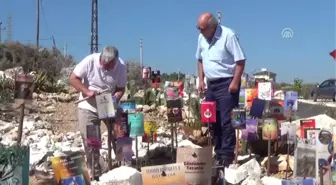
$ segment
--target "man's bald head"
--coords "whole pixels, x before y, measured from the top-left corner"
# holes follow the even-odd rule
[[[202,28],[217,26],[218,22],[214,16],[212,16],[214,15],[208,12],[205,12],[200,15],[197,23],[198,27]]]
[[[217,19],[213,16],[214,15],[208,12],[205,12],[200,15],[197,23],[197,27],[203,35],[207,38],[212,38],[212,37],[214,34],[217,27],[218,23]]]

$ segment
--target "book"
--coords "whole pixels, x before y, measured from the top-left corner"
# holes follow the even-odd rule
[[[294,177],[297,178],[316,178],[316,169],[318,168],[316,163],[317,159],[316,152],[316,140],[309,139],[303,138],[297,138],[297,146],[295,150],[294,159]]]
[[[314,129],[315,127],[315,119],[309,119],[305,120],[300,120],[300,137],[305,138],[306,138],[305,135],[305,129],[309,129],[307,128]]]
[[[263,140],[277,140],[278,138],[278,123],[276,119],[272,118],[268,118],[264,119],[262,127],[262,136]]]
[[[122,137],[124,138],[117,138],[116,145],[116,160],[119,161],[132,161],[133,152],[132,149],[132,138],[126,137]]]
[[[84,157],[84,153],[82,152],[70,152],[63,156],[58,156],[51,158],[51,161],[52,167],[54,171],[54,175],[57,185],[90,185],[90,180],[87,168]]]
[[[86,126],[87,136],[86,135],[87,146],[90,148],[100,149],[102,145],[101,138],[101,133],[100,126],[98,125],[88,125]]]
[[[258,98],[264,100],[272,100],[272,83],[270,82],[261,82],[259,83],[258,84]]]
[[[297,111],[298,109],[298,92],[292,91],[287,91],[286,93],[285,91],[284,100],[284,110],[287,111],[291,110],[293,111]]]
[[[3,185],[9,185],[13,184],[24,185],[29,185],[29,148],[25,146],[6,146],[0,145],[0,184]]]
[[[177,163],[173,164],[159,165],[154,166],[144,167],[141,168],[142,180],[142,184],[147,185],[164,185],[168,184],[181,185],[185,185],[185,168],[183,163]]]
[[[120,108],[125,112],[130,113],[135,113],[136,111],[136,104],[135,100],[121,100],[119,104],[120,104]]]
[[[282,180],[281,185],[315,185],[314,179],[293,179],[291,180]]]
[[[245,108],[246,104],[246,95],[245,94],[246,90],[245,89],[241,89],[239,95],[239,107],[241,108]]]
[[[252,106],[250,110],[250,115],[251,117],[260,118],[263,116],[264,109],[266,104],[266,102],[267,101],[263,100],[257,98],[253,100],[253,102]]]
[[[97,95],[96,94],[96,98],[97,110],[99,119],[101,119],[114,118],[116,114],[116,104],[115,100],[113,100],[111,93],[105,93]]]
[[[283,100],[278,100],[272,99],[270,102],[269,107],[270,113],[270,117],[274,118],[278,120],[285,120],[284,111],[284,106],[283,108],[284,102]]]
[[[294,143],[296,142],[296,135],[297,127],[295,123],[285,122],[283,123],[281,123],[281,127],[280,129],[281,133],[280,131],[281,137],[280,135],[281,141],[283,141],[288,142],[293,144]]]
[[[246,103],[245,103],[247,108],[251,108],[253,103],[254,99],[258,98],[258,92],[257,88],[249,88],[245,89],[245,99]]]
[[[168,122],[177,122],[182,121],[182,100],[180,99],[169,99],[171,100],[167,100],[167,112]]]
[[[172,87],[170,83],[173,83],[171,82],[166,84],[167,86],[164,87],[164,94],[167,101],[170,100],[175,100],[179,98],[179,91],[177,87],[173,86]]]
[[[130,137],[143,136],[144,134],[144,115],[141,113],[131,113],[133,114],[128,114],[128,120],[130,131]]]
[[[311,139],[312,139],[316,140],[318,136],[317,135],[315,131],[316,130],[320,130],[316,128],[306,128],[304,129],[305,131],[304,138]]]
[[[328,130],[314,130],[314,131],[318,137],[317,136],[316,143],[316,156],[317,160],[316,161],[316,165],[318,168],[316,169],[316,173],[317,181],[320,182],[321,175],[318,170],[322,170],[323,178],[323,185],[330,185],[331,173],[329,161],[329,157],[330,159],[332,155],[333,154],[329,152],[328,148],[330,143],[332,143],[332,135],[330,131]]]
[[[257,129],[258,127],[258,120],[256,119],[247,119],[246,122],[246,128],[241,130],[243,131],[242,132],[241,139],[247,141],[254,141],[258,139]]]
[[[143,67],[142,72],[142,77],[143,79],[147,79],[151,78],[151,67]]]
[[[232,110],[231,117],[231,122],[232,126],[236,129],[242,129],[246,128],[246,110],[243,108],[235,108]]]
[[[185,180],[186,185],[195,184],[207,185],[211,185],[212,173],[212,147],[207,146],[209,147],[197,148],[181,147],[177,148],[176,161],[178,163],[183,163],[185,167]]]
[[[201,121],[206,124],[209,123],[215,123],[216,121],[216,102],[212,101],[202,101],[201,106]]]
[[[115,136],[117,138],[125,137],[129,137],[130,133],[130,130],[128,122],[128,113],[123,113],[120,115],[120,119],[116,119],[114,124],[113,124]]]

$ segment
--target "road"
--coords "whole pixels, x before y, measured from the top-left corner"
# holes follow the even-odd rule
[[[325,114],[328,110],[333,109],[336,111],[335,109],[336,109],[335,107],[320,105],[322,104],[315,104],[303,102],[299,102],[298,107],[299,111],[298,109],[297,116],[300,118],[305,118],[315,116],[321,114]]]

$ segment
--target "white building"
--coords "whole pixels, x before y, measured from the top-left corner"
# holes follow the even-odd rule
[[[266,68],[262,68],[260,72],[254,73],[253,76],[255,80],[260,79],[266,79],[264,80],[268,81],[276,82],[276,74],[272,72],[268,71],[267,70]]]

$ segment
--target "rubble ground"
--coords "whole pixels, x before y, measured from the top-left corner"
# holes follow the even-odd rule
[[[74,101],[78,95],[74,93],[66,94],[36,95],[32,105],[27,105],[26,115],[24,123],[23,134],[23,144],[31,144],[31,141],[36,147],[35,156],[31,152],[31,165],[36,159],[36,153],[44,153],[54,147],[64,151],[69,150],[80,150],[82,146],[77,127],[77,109]],[[159,125],[157,142],[149,145],[150,152],[154,152],[156,157],[159,155],[160,159],[167,158],[166,162],[170,161],[171,154],[167,151],[167,146],[171,144],[169,123],[167,125],[166,113],[166,109],[163,105],[158,107],[145,105],[140,105],[136,107],[140,109],[145,113],[146,120],[156,121]],[[7,111],[4,106],[0,106],[2,115],[0,120],[7,119],[4,121],[0,121],[0,131],[3,132],[1,143],[14,143],[17,138],[16,134],[17,130],[17,121],[13,118],[8,114],[11,106],[7,106]],[[265,158],[262,157],[255,161],[246,162],[236,169],[229,170],[228,173],[233,173],[227,176],[233,177],[232,181],[239,179],[249,181],[253,181],[253,176],[235,177],[243,172],[250,175],[251,166],[254,166],[254,173],[264,175],[267,162]],[[185,146],[200,148],[191,141],[195,138],[196,142],[201,138],[206,136],[207,131],[194,129],[184,126],[180,123],[177,137],[178,147]],[[276,160],[271,158],[271,165],[274,162],[278,170],[271,174],[271,177],[263,178],[265,180],[273,181],[277,179],[284,179],[286,174],[285,171],[287,166],[286,157],[279,155]],[[336,124],[335,120],[325,115],[320,115],[313,118],[319,123],[321,128],[330,128]],[[47,180],[39,180],[34,176],[30,176],[30,185],[46,185],[54,183]],[[147,143],[139,141],[139,157],[145,157],[147,154]],[[151,161],[145,161],[146,165],[162,165],[163,160],[151,159]],[[103,148],[106,147],[106,129],[103,123],[101,127],[102,131]],[[293,158],[291,155],[289,167],[293,170]],[[133,143],[133,152],[135,149],[135,143]],[[17,112],[11,116],[18,116]],[[187,113],[184,111],[184,120]],[[299,124],[298,119],[295,123]],[[291,177],[292,173],[287,174]],[[101,152],[102,155],[107,152]],[[255,166],[261,166],[257,169]],[[31,145],[31,149],[35,148]]]

